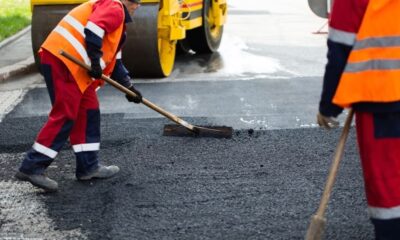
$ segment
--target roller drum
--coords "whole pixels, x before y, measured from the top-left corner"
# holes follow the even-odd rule
[[[158,22],[159,6],[158,2],[153,4],[143,4],[133,17],[133,23],[127,24],[127,40],[123,48],[122,58],[125,65],[134,77],[157,77],[161,78],[170,75],[165,73],[161,63],[162,59],[160,55],[158,33]]]
[[[40,61],[37,53],[40,47],[50,33],[64,16],[77,5],[37,5],[33,8],[31,28],[32,47],[35,59],[36,66],[39,67]]]
[[[124,45],[122,57],[124,64],[131,73],[133,77],[156,77],[161,78],[169,75],[172,70],[174,61],[176,44],[165,40],[158,39],[159,3],[153,4],[143,4],[133,17],[133,22],[127,25],[127,38]],[[36,64],[39,68],[40,60],[37,53],[40,47],[50,33],[63,17],[78,4],[69,4],[67,5],[38,5],[34,6],[32,18],[32,46]]]

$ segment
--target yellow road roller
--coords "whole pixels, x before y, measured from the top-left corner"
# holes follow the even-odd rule
[[[127,25],[128,37],[123,49],[122,55],[124,64],[135,77],[160,78],[169,76],[173,69],[174,65],[177,48],[182,51],[189,51],[197,53],[212,53],[218,50],[223,33],[223,27],[226,21],[227,11],[227,4],[226,0],[141,0],[141,7],[135,13],[133,17],[133,23]],[[39,60],[37,56],[37,51],[48,35],[61,19],[73,8],[86,0],[31,0],[32,13],[32,45],[36,63],[38,64]]]

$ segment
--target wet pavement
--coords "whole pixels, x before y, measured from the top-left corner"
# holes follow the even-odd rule
[[[258,130],[273,129],[283,129],[309,127],[316,127],[315,118],[315,112],[318,95],[314,93],[319,90],[315,83],[319,79],[310,77],[310,78],[276,79],[257,79],[250,81],[210,81],[206,80],[191,82],[169,82],[152,84],[144,83],[137,83],[136,86],[146,98],[163,108],[181,117],[204,117],[213,125],[224,125],[231,126],[235,129],[254,129]],[[126,119],[134,119],[158,118],[162,116],[142,105],[133,105],[126,101],[123,95],[110,86],[107,86],[98,91],[102,113],[121,113]],[[31,91],[25,98],[23,106],[14,110],[13,117],[27,117],[47,114],[50,108],[49,99],[46,88],[38,88]],[[300,91],[293,91],[293,89],[303,89]]]
[[[135,79],[137,88],[151,101],[197,125],[226,125],[235,128],[233,139],[163,137],[162,127],[170,122],[145,107],[126,102],[125,97],[108,85],[98,92],[102,111],[102,141],[100,155],[103,163],[120,165],[122,171],[116,178],[104,181],[77,182],[74,175],[75,163],[72,151],[66,146],[48,170],[48,175],[59,182],[60,190],[57,194],[46,194],[25,183],[15,181],[12,177],[22,158],[31,145],[45,120],[50,107],[49,98],[41,76],[36,73],[16,78],[0,85],[0,239],[269,239],[303,239],[311,216],[317,209],[330,162],[340,134],[340,129],[327,132],[316,127],[315,120],[326,53],[326,36],[312,34],[327,21],[312,15],[305,2],[292,0],[272,1],[249,0],[245,1],[231,0],[229,17],[220,52],[210,56],[179,56],[171,77],[164,79]],[[368,221],[360,166],[353,127],[351,132],[327,214],[326,239],[373,239],[372,227]]]

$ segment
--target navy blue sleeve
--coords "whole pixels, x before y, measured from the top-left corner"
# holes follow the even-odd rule
[[[112,73],[111,78],[115,80],[125,87],[130,87],[131,83],[131,79],[129,76],[129,72],[125,67],[123,64],[121,59],[117,59],[115,66]]]
[[[328,62],[326,66],[325,72],[323,80],[323,88],[319,105],[319,112],[325,116],[332,117],[337,117],[344,109],[332,103],[332,100],[334,96],[340,80],[342,74],[346,65],[348,57],[351,51],[352,46],[345,45],[328,40],[328,55],[327,53]]]
[[[101,51],[102,43],[102,39],[94,33],[91,31],[85,28],[84,31],[85,35],[85,39],[86,49],[88,55],[92,62],[94,61],[98,62],[103,55],[103,52]]]

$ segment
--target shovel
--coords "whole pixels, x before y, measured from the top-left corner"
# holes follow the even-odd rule
[[[146,99],[142,97],[142,103],[146,106],[159,113],[179,125],[165,125],[163,136],[186,136],[203,137],[226,138],[231,138],[233,131],[232,127],[227,127],[223,126],[219,127],[197,126],[191,124],[187,122],[173,114],[163,109]],[[135,93],[131,91],[114,80],[108,77],[103,74],[100,78],[122,92],[133,97],[138,97]],[[64,51],[60,49],[60,54],[76,64],[89,71],[90,67],[75,57]]]

